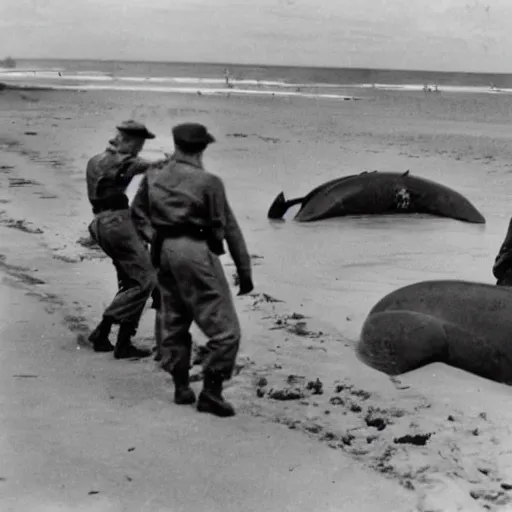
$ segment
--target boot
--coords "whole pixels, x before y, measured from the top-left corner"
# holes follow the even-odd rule
[[[218,374],[209,372],[205,372],[203,388],[199,396],[197,407],[197,411],[210,413],[220,417],[230,417],[235,415],[235,411],[232,405],[222,397],[222,384],[224,379]]]
[[[136,328],[133,324],[125,323],[120,325],[117,341],[114,351],[114,358],[117,359],[142,358],[147,357],[151,355],[151,350],[141,349],[134,346],[131,341],[131,337],[135,334]]]
[[[188,405],[192,404],[196,401],[196,397],[194,391],[190,388],[189,381],[189,376],[188,371],[186,372],[175,373],[173,376],[173,379],[175,387],[174,402],[180,405]]]
[[[110,352],[114,350],[114,346],[110,343],[109,338],[108,339],[113,323],[110,319],[103,317],[102,321],[98,325],[92,332],[89,337],[89,341],[93,344],[93,348],[95,352]]]

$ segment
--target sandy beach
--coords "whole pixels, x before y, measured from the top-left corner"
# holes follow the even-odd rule
[[[507,196],[512,185],[511,96],[425,93],[360,90],[361,101],[336,101],[293,98],[210,97],[174,94],[108,91],[27,91],[0,90],[0,210],[1,256],[2,432],[0,474],[0,509],[5,510],[129,510],[146,511],[208,510],[331,511],[380,510],[433,512],[512,510],[511,389],[438,363],[393,379],[362,365],[353,351],[367,311],[384,295],[401,286],[426,279],[449,278],[494,283],[491,267],[512,213]],[[152,361],[120,362],[93,352],[85,340],[115,291],[115,275],[110,261],[86,242],[91,213],[85,192],[86,159],[103,150],[118,121],[134,117],[145,122],[159,136],[147,144],[143,156],[155,159],[172,150],[171,126],[191,119],[206,124],[217,139],[205,157],[205,167],[222,177],[253,257],[255,294],[235,299],[244,331],[238,372],[225,393],[240,413],[231,421],[212,419],[173,404],[171,380]],[[487,217],[485,226],[426,216],[390,216],[336,219],[308,224],[294,223],[292,210],[284,222],[270,223],[265,216],[274,197],[283,190],[287,198],[301,196],[328,179],[369,170],[407,171],[438,181],[461,192]],[[152,347],[153,311],[145,312],[137,341]],[[229,256],[222,257],[229,278],[235,271]],[[194,338],[203,343],[203,336],[195,329]]]

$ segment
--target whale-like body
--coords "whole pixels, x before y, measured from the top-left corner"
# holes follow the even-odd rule
[[[441,362],[497,382],[512,384],[512,289],[483,283],[451,280],[436,280],[419,282],[396,290],[382,298],[370,311],[363,325],[357,348],[359,359],[375,369],[390,375],[398,375],[424,366],[430,363]]]
[[[451,218],[472,223],[485,224],[485,218],[467,198],[451,188],[424,178],[409,175],[409,171],[404,173],[380,172],[374,171],[344,177],[330,181],[316,188],[304,197],[286,201],[283,193],[278,195],[268,211],[268,219],[281,219],[288,209],[295,204],[301,204],[301,207],[294,219],[301,222],[307,222],[349,215],[422,213]]]

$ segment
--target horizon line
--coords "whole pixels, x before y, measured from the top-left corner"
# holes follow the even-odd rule
[[[34,58],[28,57],[18,58],[10,56],[13,60],[18,61],[28,60],[33,61],[85,61],[109,63],[121,62],[126,63],[174,64],[205,65],[229,67],[229,66],[250,67],[283,68],[321,69],[332,70],[342,70],[344,69],[358,71],[384,71],[407,72],[419,72],[451,74],[488,75],[512,75],[512,72],[470,71],[443,71],[431,69],[420,69],[368,67],[346,66],[329,66],[307,65],[296,65],[290,64],[286,65],[255,63],[247,63],[191,61],[172,61],[150,60],[107,59],[77,58]]]

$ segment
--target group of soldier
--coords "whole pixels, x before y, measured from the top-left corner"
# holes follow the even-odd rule
[[[181,124],[173,127],[174,153],[161,160],[151,162],[138,157],[146,141],[155,137],[144,124],[131,120],[117,126],[117,133],[104,151],[89,160],[86,171],[88,196],[94,216],[89,228],[90,235],[112,261],[117,273],[118,291],[89,338],[96,352],[113,352],[116,359],[149,357],[151,351],[136,347],[132,342],[147,301],[152,296],[155,319],[156,359],[160,361],[162,368],[171,374],[174,384],[174,401],[178,404],[197,404],[197,410],[223,417],[234,416],[234,408],[222,395],[223,383],[231,378],[240,343],[241,331],[232,296],[219,256],[225,253],[225,242],[235,264],[239,279],[239,296],[253,291],[251,261],[244,238],[227,198],[223,181],[217,176],[206,171],[203,166],[203,153],[215,140],[204,125],[193,123]],[[189,330],[194,321],[208,338],[207,349],[203,364],[203,388],[197,399],[190,385],[192,339]],[[124,191],[136,175],[143,175],[131,205]],[[113,325],[120,325],[115,347],[109,338]]]

